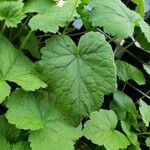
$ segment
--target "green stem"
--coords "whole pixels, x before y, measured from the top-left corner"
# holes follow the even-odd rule
[[[70,16],[69,20],[67,21],[68,23],[66,27],[64,28],[63,33],[64,35],[66,31],[67,30],[69,25],[71,21],[75,10],[78,3],[78,0],[75,0],[75,2]]]
[[[122,51],[128,51],[126,49],[133,45],[136,41],[134,41],[132,42],[126,46],[121,48],[122,49],[117,49],[115,52],[114,50],[114,54],[116,54],[116,52],[118,56]],[[117,51],[119,50],[119,52]],[[118,52],[118,53],[117,53],[117,52]]]
[[[125,83],[122,89],[122,93],[124,91],[128,82],[125,82]]]
[[[142,132],[140,133],[136,133],[139,135],[150,135],[150,132]]]
[[[23,48],[29,39],[32,33],[32,31],[30,30],[23,41],[19,49],[20,50]]]
[[[149,89],[146,93],[147,96],[150,92],[150,91]],[[145,98],[145,96],[144,94],[141,98],[141,99]]]

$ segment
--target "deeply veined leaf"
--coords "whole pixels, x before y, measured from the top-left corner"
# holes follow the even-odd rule
[[[137,5],[136,8],[136,12],[137,12],[142,16],[140,17],[144,17],[145,13],[145,1],[143,0],[131,0]]]
[[[146,125],[147,126],[149,126],[150,118],[150,114],[149,116],[150,112],[150,106],[142,100],[140,100],[140,105],[139,109],[142,116],[142,118],[144,122]]]
[[[115,62],[117,67],[117,74],[119,78],[125,82],[126,82],[131,79],[135,81],[136,83],[140,85],[144,85],[145,83],[145,78],[143,74],[140,70],[135,67],[131,65],[126,62],[120,60],[116,60]]]
[[[29,59],[27,59],[24,55],[14,48],[14,47],[1,33],[0,35],[0,42],[1,40],[0,49],[0,102],[1,102],[8,96],[10,92],[10,88],[6,81],[14,82],[21,86],[23,89],[29,91],[29,90],[33,91],[40,88],[41,87],[45,88],[46,86],[46,84],[42,81],[39,79],[38,74],[34,69],[32,64]]]
[[[37,29],[41,30],[45,32],[50,32],[55,33],[58,31],[59,27],[63,27],[69,23],[74,17],[76,12],[76,8],[78,5],[80,1],[81,0],[67,0],[62,7],[59,7],[54,1],[46,0],[42,1],[36,0],[29,0],[26,5],[25,8],[25,12],[37,12],[38,14],[32,17],[29,22],[29,26],[30,26],[32,30],[37,30]]]
[[[1,21],[4,20],[6,25],[6,26],[11,27],[17,27],[17,24],[21,22],[21,21],[25,16],[25,14],[23,12],[23,8],[24,4],[21,0],[17,1],[13,1],[13,0],[12,1],[8,0],[1,0],[0,3],[0,19]]]
[[[32,150],[48,150],[52,149],[57,150],[66,150],[66,146],[69,150],[74,150],[74,142],[81,136],[82,136],[81,130],[81,126],[77,127],[75,127],[68,123],[64,118],[57,108],[51,102],[48,97],[48,93],[43,91],[35,92],[37,93],[30,92],[26,92],[20,89],[13,93],[7,104],[8,108],[6,115],[6,116],[10,123],[15,124],[18,128],[25,129],[36,130],[30,132],[29,141],[30,141]]]
[[[65,110],[67,114],[75,116],[73,117],[80,116],[78,117],[84,116],[88,116],[90,112],[99,108],[103,101],[103,95],[108,94],[116,90],[116,69],[114,61],[114,56],[111,48],[109,44],[105,40],[104,36],[97,32],[91,32],[82,36],[77,47],[73,41],[67,36],[55,36],[49,39],[46,43],[46,47],[41,50],[43,54],[41,64],[43,68],[43,75],[47,76],[47,81],[49,86],[49,90],[52,95],[52,99],[56,99],[58,105],[60,105],[60,108]]]
[[[126,149],[129,144],[129,142],[127,138],[123,134],[116,130],[115,130],[117,123],[117,117],[113,110],[102,110],[102,109],[98,111],[100,112],[92,112],[90,116],[90,120],[85,123],[85,126],[83,132],[85,137],[91,140],[92,140],[92,142],[99,145],[99,146],[104,145],[104,147],[108,150],[113,150]]]
[[[112,35],[116,36],[119,38],[125,38],[132,35],[134,31],[134,27],[137,21],[141,19],[141,17],[136,13],[127,8],[121,1],[122,0],[90,0],[90,1],[89,5],[93,7],[93,9],[91,13],[90,20],[94,26],[104,27],[104,30],[108,33]]]
[[[21,132],[20,131],[19,129],[18,129],[14,126],[8,123],[8,122],[4,116],[0,116],[0,136],[3,136],[7,141],[12,142],[16,142],[19,137]]]
[[[125,115],[124,118],[120,117],[119,116],[123,115],[122,114],[122,112],[124,116],[124,112],[126,114],[126,113],[130,113],[133,117],[134,120],[136,120],[138,115],[138,113],[134,104],[134,103],[130,97],[124,93],[120,91],[116,91],[114,94],[114,98],[113,98],[114,100],[112,101],[113,105],[111,105],[116,107],[114,108],[117,108],[117,109],[115,109],[114,109],[118,116],[120,120],[125,119]],[[118,108],[118,110],[119,110],[121,111],[117,111]],[[112,108],[113,110],[113,107]]]
[[[139,14],[131,10],[124,5],[121,1],[121,0],[98,0],[88,0],[90,1],[89,3],[93,8],[92,13],[91,11],[90,19],[88,19],[92,22],[93,26],[99,27],[103,27],[105,31],[106,32],[121,39],[126,38],[133,35],[135,26],[139,26],[144,34],[148,41],[149,43],[150,41],[150,27],[142,18]]]

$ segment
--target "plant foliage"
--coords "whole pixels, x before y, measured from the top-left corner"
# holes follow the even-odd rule
[[[0,102],[0,150],[75,150],[99,150],[103,149],[110,150],[118,150],[122,149],[133,150],[138,150],[150,148],[150,132],[149,128],[150,118],[150,105],[149,100],[150,86],[147,92],[140,90],[150,79],[150,67],[148,62],[142,60],[130,52],[130,47],[135,48],[134,52],[136,53],[137,44],[141,53],[143,52],[149,55],[150,33],[150,27],[144,19],[144,0],[132,0],[131,4],[136,4],[135,8],[131,10],[127,1],[115,0],[12,0],[1,0],[0,3]],[[133,61],[137,60],[140,62],[140,66],[127,60],[123,57],[127,52],[134,57]],[[80,20],[83,25],[81,30],[75,28],[74,24]],[[130,88],[135,89],[135,95],[130,94]],[[137,99],[136,94],[141,94]]]

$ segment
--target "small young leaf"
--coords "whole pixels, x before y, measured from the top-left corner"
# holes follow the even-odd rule
[[[144,122],[146,125],[147,126],[149,126],[150,118],[150,114],[149,116],[150,112],[150,106],[147,104],[142,100],[140,100],[140,105],[139,109],[142,116],[142,118]]]
[[[115,62],[117,66],[117,74],[121,80],[124,80],[122,81],[126,82],[131,79],[135,81],[136,83],[140,85],[144,85],[145,83],[145,78],[142,72],[135,67],[131,65],[126,62],[120,60],[116,60]]]
[[[102,110],[102,109],[98,111],[100,112],[92,112],[90,118],[90,120],[85,123],[85,126],[83,132],[85,137],[91,140],[92,140],[92,142],[99,145],[100,146],[104,145],[104,147],[108,150],[112,150],[125,149],[129,145],[129,141],[128,140],[123,134],[116,130],[115,130],[117,123],[117,117],[113,110]]]

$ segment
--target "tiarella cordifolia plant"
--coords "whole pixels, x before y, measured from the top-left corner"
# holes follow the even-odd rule
[[[0,25],[1,29],[0,38],[0,104],[0,150],[99,150],[103,149],[110,150],[118,150],[122,149],[133,150],[138,150],[150,147],[150,133],[149,129],[150,115],[150,98],[148,95],[150,92],[150,87],[145,94],[140,88],[147,83],[150,75],[150,68],[148,63],[138,58],[128,50],[131,46],[138,47],[140,51],[149,54],[148,49],[150,50],[150,27],[144,20],[144,0],[132,0],[131,4],[136,6],[132,11],[128,6],[129,1],[113,0],[0,0]],[[132,55],[134,59],[140,61],[140,67],[138,68],[126,61],[122,57],[124,53],[128,53]],[[77,19],[81,19],[83,23],[82,29],[78,30],[72,26],[72,22]],[[142,95],[138,99],[126,92],[129,86]]]

